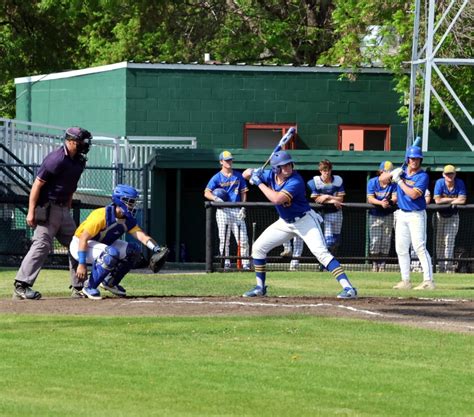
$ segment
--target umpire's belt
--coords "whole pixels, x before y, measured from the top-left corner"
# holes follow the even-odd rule
[[[302,213],[301,216],[287,219],[283,219],[286,223],[290,223],[291,224],[296,222],[305,216],[308,212],[304,212],[306,213]]]

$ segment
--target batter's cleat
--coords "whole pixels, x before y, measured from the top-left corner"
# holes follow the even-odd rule
[[[414,286],[414,290],[433,290],[435,289],[435,285],[433,281],[431,280],[424,280],[421,284],[415,287]]]
[[[337,296],[337,298],[342,299],[356,299],[357,297],[357,289],[355,288],[345,287]]]
[[[244,297],[248,298],[249,297],[261,297],[266,296],[267,290],[267,286],[266,286],[263,288],[259,286],[255,286],[254,288],[244,293],[243,296]]]
[[[90,299],[94,300],[98,300],[102,299],[101,295],[99,290],[97,289],[86,287],[84,287],[82,291],[85,296]]]
[[[393,285],[393,289],[409,290],[412,289],[412,285],[410,281],[405,280],[401,280],[399,283],[394,286]]]
[[[126,295],[126,289],[119,285],[118,284],[114,286],[110,285],[105,281],[100,284],[100,287],[110,292],[115,295],[122,297],[125,297]]]
[[[72,287],[71,292],[71,298],[77,299],[86,298],[82,290],[84,289],[80,288]]]
[[[16,281],[14,285],[15,285],[12,298],[18,300],[39,300],[42,296],[40,292],[34,290],[29,286],[25,283],[20,282]]]
[[[281,255],[279,256],[284,257],[291,257],[292,255],[292,250],[285,250],[279,254]]]

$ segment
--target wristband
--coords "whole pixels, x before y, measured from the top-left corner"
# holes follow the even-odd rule
[[[88,251],[78,251],[78,260],[79,264],[86,264],[87,252]]]
[[[157,247],[157,243],[152,239],[149,239],[146,243],[146,247],[153,251],[155,247],[156,245]]]

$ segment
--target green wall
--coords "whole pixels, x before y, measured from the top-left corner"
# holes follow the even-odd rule
[[[342,76],[344,71],[334,68],[204,65],[158,64],[138,64],[125,62],[102,67],[57,74],[27,82],[17,82],[17,119],[59,126],[82,125],[95,132],[111,135],[140,136],[189,136],[197,138],[199,148],[242,148],[244,123],[293,123],[297,125],[299,137],[298,149],[336,150],[338,124],[390,124],[392,150],[406,149],[406,126],[397,115],[400,98],[393,90],[393,76],[381,69],[362,69],[353,82]],[[462,151],[469,149],[455,130],[437,129],[430,131],[429,150]],[[466,128],[468,136],[474,137],[474,128]]]
[[[64,127],[74,125],[84,126],[88,130],[116,136],[126,135],[126,71],[122,69],[66,78],[54,79],[29,83],[16,84],[17,93],[16,118],[20,120]]]

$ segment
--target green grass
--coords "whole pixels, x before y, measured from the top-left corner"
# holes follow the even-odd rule
[[[238,296],[255,285],[254,272],[241,273],[185,274],[180,275],[150,274],[142,275],[131,273],[124,279],[123,284],[130,296],[166,296],[170,295],[183,296]],[[409,291],[395,291],[391,287],[401,279],[399,273],[350,272],[349,275],[353,285],[357,287],[360,296],[400,296],[465,298],[472,299],[474,295],[474,274],[435,274],[436,290],[431,292]],[[334,296],[340,291],[340,287],[329,272],[268,272],[267,277],[267,284],[269,288],[268,296]],[[44,296],[70,296],[68,271],[54,270],[44,270],[40,273],[34,288],[41,292]],[[0,268],[0,297],[11,297],[16,270]],[[415,272],[412,276],[412,282],[416,284],[422,281],[422,274]]]
[[[0,416],[16,417],[95,416],[105,417],[136,416],[266,416],[472,416],[473,338],[469,335],[418,329],[391,324],[300,315],[243,317],[116,317],[42,316],[2,314],[0,318],[0,380],[3,384],[0,399]],[[124,283],[131,295],[239,295],[254,283],[253,273],[235,274],[128,276]],[[268,274],[272,295],[334,295],[339,288],[328,273],[278,273]],[[399,279],[397,274],[352,273],[351,278],[365,296],[399,296],[391,287]],[[423,296],[472,298],[472,275],[447,275],[437,277],[438,289]],[[68,276],[65,271],[42,271],[36,286],[46,297],[67,296]],[[15,270],[0,270],[0,297],[10,297]]]

